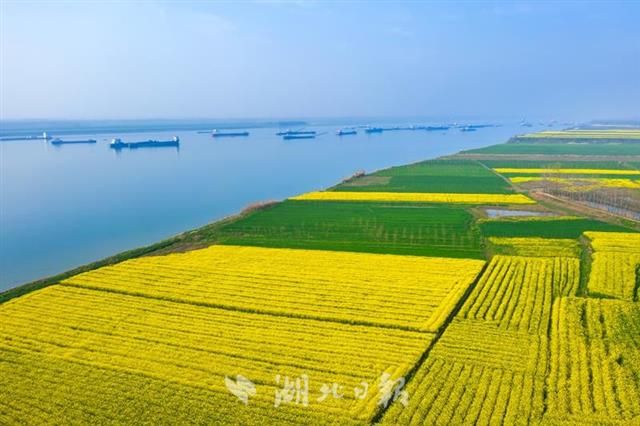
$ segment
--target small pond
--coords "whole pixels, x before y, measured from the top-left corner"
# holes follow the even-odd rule
[[[519,210],[495,209],[487,209],[485,210],[489,218],[506,217],[516,217],[539,216],[557,216],[557,214],[550,212],[531,211]]]

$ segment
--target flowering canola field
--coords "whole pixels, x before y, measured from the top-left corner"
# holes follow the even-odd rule
[[[336,191],[325,191],[323,192],[312,192],[289,198],[292,200],[313,200],[336,201],[373,201],[396,202],[448,203],[473,204],[534,204],[535,201],[523,194],[474,194],[452,193],[421,193],[399,192],[358,192]]]
[[[514,255],[538,257],[580,257],[580,246],[577,240],[571,239],[533,238],[524,238],[512,237],[514,238],[489,237],[489,241],[493,244],[498,251],[504,251]]]
[[[408,390],[413,397],[407,408],[395,403],[386,413],[383,419],[385,424],[477,424],[481,425],[502,424],[539,424],[543,418],[545,402],[545,381],[548,364],[548,339],[547,330],[550,324],[553,302],[557,297],[573,295],[579,284],[579,260],[571,258],[539,258],[495,256],[458,314],[431,351],[426,361],[422,364],[409,384]]]
[[[373,325],[423,331],[437,331],[484,264],[481,260],[436,258],[311,250],[300,250],[231,246],[212,246],[205,249],[164,256],[138,258],[75,276],[62,282],[62,285],[78,287],[235,310],[301,318],[308,318],[352,324]]]
[[[551,355],[549,379],[548,416],[554,425],[563,422],[569,424],[636,424],[640,417],[640,312],[640,304],[613,300],[582,298],[560,298],[554,303],[550,350]]]
[[[585,236],[590,240],[593,251],[593,260],[588,285],[589,292],[629,300],[638,300],[638,284],[640,277],[638,271],[640,267],[640,234],[607,232],[586,232]]]
[[[381,373],[387,372],[393,377],[405,375],[433,338],[433,334],[379,327],[353,326],[334,322],[282,317],[220,309],[63,285],[56,285],[0,305],[0,424],[11,424],[27,418],[35,425],[64,419],[71,423],[113,422],[132,423],[134,413],[151,423],[172,421],[191,423],[284,424],[299,423],[303,415],[315,423],[348,422],[370,418],[376,407],[377,389],[375,383]],[[309,406],[273,406],[277,374],[292,377],[308,374],[310,381]],[[225,376],[234,378],[239,374],[256,383],[256,394],[246,408],[225,387]],[[318,403],[320,384],[335,382],[342,384],[344,397]],[[371,384],[368,398],[355,398],[353,390],[364,381]]]
[[[60,418],[75,423],[103,422],[130,423],[136,417],[153,423],[170,419],[179,423],[274,424],[299,424],[303,419],[314,424],[344,424],[368,422],[378,412],[384,376],[393,382],[405,376],[419,360],[458,301],[483,267],[484,261],[473,260],[225,246],[215,246],[205,249],[163,256],[139,258],[88,272],[0,305],[0,424],[17,423],[27,412],[34,423],[48,423]],[[306,405],[291,403],[276,407],[273,400],[286,376],[307,383]],[[227,381],[240,375],[255,383],[250,405],[245,405],[229,392]],[[339,385],[339,397],[321,401],[323,386]]]

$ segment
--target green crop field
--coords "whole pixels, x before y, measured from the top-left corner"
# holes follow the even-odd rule
[[[552,155],[587,155],[610,156],[640,155],[640,143],[630,144],[617,144],[603,143],[599,144],[583,143],[562,144],[536,143],[509,143],[505,144],[495,145],[483,148],[465,151],[462,153],[473,154],[529,154]]]
[[[270,247],[305,248],[381,253],[407,254],[433,256],[482,258],[479,232],[473,225],[473,217],[467,210],[458,207],[422,205],[418,204],[408,206],[402,204],[359,202],[286,201],[271,208],[260,211],[220,228],[219,242],[223,244],[246,245]]]
[[[554,238],[579,238],[584,232],[591,231],[626,232],[630,231],[625,228],[596,220],[588,219],[560,220],[514,220],[501,219],[497,220],[490,220],[480,221],[479,226],[482,234],[486,237],[531,237]]]
[[[494,173],[477,162],[468,160],[432,160],[405,166],[394,167],[363,176],[337,186],[331,189],[338,191],[405,192],[465,193],[489,193],[494,194],[509,193],[513,191],[509,184]]]

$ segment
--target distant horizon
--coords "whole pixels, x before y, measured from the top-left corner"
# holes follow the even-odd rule
[[[503,116],[487,116],[467,114],[425,115],[395,115],[391,114],[376,116],[365,115],[289,116],[247,116],[209,117],[205,116],[179,117],[162,116],[154,117],[118,117],[114,118],[92,117],[85,118],[75,117],[64,118],[54,117],[38,117],[6,118],[0,117],[0,122],[85,122],[98,121],[102,122],[113,121],[189,121],[193,122],[206,121],[236,121],[259,122],[286,121],[333,120],[372,120],[379,119],[390,120],[394,119],[403,120],[407,119],[426,120],[444,120],[452,118],[461,119],[490,120],[521,120],[546,121],[551,120],[579,122],[583,123],[592,122],[633,122],[640,121],[640,116],[627,116],[599,118],[572,119],[554,116],[519,115]]]

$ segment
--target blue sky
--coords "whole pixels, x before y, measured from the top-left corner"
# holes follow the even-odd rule
[[[640,112],[640,2],[425,2],[288,2],[284,1],[236,2],[36,2],[1,1],[1,118],[239,118],[370,116],[458,116],[556,118],[584,120],[594,118],[638,118]]]

